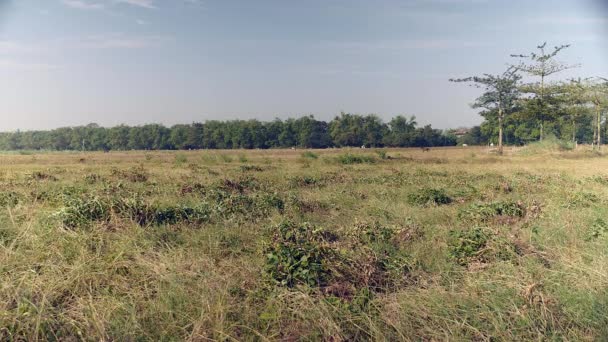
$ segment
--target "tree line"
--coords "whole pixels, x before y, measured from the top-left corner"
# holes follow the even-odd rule
[[[501,154],[503,143],[519,145],[534,141],[540,140],[549,135],[576,143],[588,143],[597,148],[608,141],[608,127],[605,114],[608,109],[608,80],[599,77],[553,80],[548,79],[578,65],[568,65],[557,60],[557,56],[571,45],[564,45],[548,48],[547,43],[543,43],[533,52],[526,54],[512,54],[518,61],[509,65],[506,71],[498,75],[489,74],[449,80],[453,82],[464,82],[481,89],[482,93],[475,101],[471,107],[481,109],[480,114],[484,119],[481,125],[473,128],[460,142],[471,144],[496,143]]]
[[[150,124],[139,126],[129,126],[123,125],[107,128],[94,124],[75,127],[67,127],[43,131],[22,131],[0,133],[0,150],[82,150],[86,151],[133,150],[246,149],[288,148],[369,147],[418,147],[451,146],[456,144],[456,137],[449,131],[434,129],[429,125],[419,127],[414,117],[396,116],[387,123],[383,122],[377,115],[363,115],[342,113],[329,122],[318,120],[312,116],[283,120],[277,119],[266,122],[254,120],[208,121],[203,123],[181,124],[168,127],[158,124]]]

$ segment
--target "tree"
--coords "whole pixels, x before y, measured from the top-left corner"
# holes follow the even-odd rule
[[[608,80],[601,78],[597,78],[589,81],[587,88],[587,96],[591,103],[593,104],[595,112],[596,138],[594,144],[599,150],[601,146],[601,131],[602,113],[607,106],[608,90]]]
[[[485,74],[482,76],[476,76],[458,79],[449,79],[453,82],[463,82],[472,83],[472,86],[485,90],[483,94],[477,98],[475,102],[472,106],[474,108],[482,108],[490,112],[495,112],[497,116],[498,134],[498,154],[503,155],[503,124],[505,116],[513,113],[516,106],[516,102],[520,94],[518,88],[518,84],[521,78],[517,72],[517,68],[509,67],[502,75],[495,75]]]
[[[385,135],[384,144],[389,146],[398,147],[403,147],[412,146],[414,139],[414,133],[416,129],[417,124],[415,116],[413,116],[408,120],[409,118],[399,115],[390,120],[388,127],[388,131]]]
[[[547,43],[545,42],[541,45],[537,46],[538,52],[533,52],[527,55],[521,54],[512,54],[511,57],[523,59],[520,63],[514,67],[532,76],[540,78],[540,83],[532,84],[527,87],[529,93],[532,93],[534,97],[538,102],[538,112],[536,113],[540,122],[540,133],[539,140],[543,139],[544,132],[543,131],[546,118],[545,98],[547,94],[545,84],[546,78],[550,76],[574,67],[563,64],[555,60],[558,53],[571,46],[567,45],[555,46],[552,52],[546,52]],[[523,60],[528,60],[527,64]]]

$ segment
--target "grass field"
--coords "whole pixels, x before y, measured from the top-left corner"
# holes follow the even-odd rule
[[[78,153],[28,153],[0,155],[0,339],[5,340],[334,340],[401,340],[424,341],[449,340],[608,340],[608,157],[583,151],[528,153],[523,150],[509,150],[503,158],[489,153],[487,148],[471,148],[415,149],[302,151],[298,150]]]

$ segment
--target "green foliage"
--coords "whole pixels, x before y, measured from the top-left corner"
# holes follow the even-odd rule
[[[49,131],[36,131],[0,133],[0,150],[19,150],[21,154],[32,155],[31,151],[50,150],[66,150],[81,151],[85,142],[84,149],[88,151],[131,150],[174,150],[221,149],[258,149],[299,147],[304,148],[326,148],[332,146],[346,146],[359,147],[363,145],[371,147],[384,146],[406,147],[411,146],[455,146],[455,139],[447,135],[441,130],[433,129],[429,126],[419,127],[413,118],[409,120],[399,116],[387,124],[375,115],[342,114],[329,122],[321,121],[311,116],[305,116],[297,119],[277,120],[266,122],[255,120],[210,121],[203,123],[181,124],[169,128],[155,124],[131,127],[123,125],[106,129],[94,123],[84,126],[61,128]],[[304,158],[314,159],[310,155]]]
[[[422,188],[415,192],[408,194],[408,203],[421,206],[436,205],[441,205],[450,204],[452,201],[451,197],[446,194],[445,190],[441,189],[431,188]]]

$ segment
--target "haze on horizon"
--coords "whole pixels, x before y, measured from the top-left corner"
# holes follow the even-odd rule
[[[397,114],[415,115],[419,123],[441,128],[471,126],[481,121],[476,111],[468,107],[478,93],[475,89],[449,83],[448,78],[501,72],[510,61],[509,54],[529,52],[545,40],[549,45],[572,44],[559,58],[566,63],[583,65],[559,77],[608,76],[607,50],[608,9],[598,0],[541,0],[533,2],[521,0],[384,0],[372,2],[361,0],[326,0],[296,1],[260,0],[0,0],[0,89],[2,93],[2,120],[0,131],[56,128],[96,122],[101,125],[160,123],[168,125],[215,119],[251,119],[268,120],[312,114],[319,119],[329,120],[341,111],[364,114],[375,113],[386,120]]]

